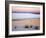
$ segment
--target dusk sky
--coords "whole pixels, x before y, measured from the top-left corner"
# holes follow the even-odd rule
[[[30,18],[40,18],[40,9],[39,7],[29,7],[31,8],[27,7],[29,8],[25,7],[27,8],[23,7],[12,7],[12,12],[15,12],[13,13],[12,14],[13,19],[19,19]],[[36,12],[37,14],[35,14]],[[26,13],[25,14],[25,12],[26,12]],[[39,13],[39,14],[38,14],[38,13]]]
[[[21,7],[13,7],[12,10],[14,12],[29,12],[36,13],[40,13],[40,8],[38,7],[27,7],[29,8]]]

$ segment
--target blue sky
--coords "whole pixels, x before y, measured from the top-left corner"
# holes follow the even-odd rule
[[[19,19],[30,18],[40,18],[40,14],[36,14],[28,13],[12,13],[12,18],[15,19]]]

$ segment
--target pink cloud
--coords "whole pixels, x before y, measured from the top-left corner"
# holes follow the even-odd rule
[[[16,8],[18,7],[13,7],[12,10],[15,11],[22,12],[20,11],[25,12],[23,11],[30,12],[40,12],[40,8],[38,7],[34,7],[28,8],[20,7]]]

